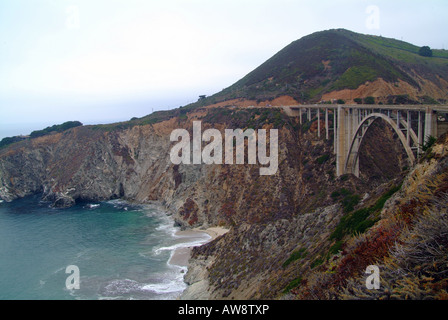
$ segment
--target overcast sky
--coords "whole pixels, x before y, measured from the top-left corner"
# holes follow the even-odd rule
[[[29,133],[33,130],[70,120],[78,120],[86,124],[127,120],[135,116],[140,117],[157,110],[170,109],[196,101],[199,95],[215,93],[237,81],[291,42],[314,32],[335,28],[344,28],[357,32],[395,38],[420,46],[428,45],[432,48],[448,48],[448,0],[413,1],[409,0],[378,1],[328,0],[324,1],[276,0],[50,0],[0,0],[0,137]]]

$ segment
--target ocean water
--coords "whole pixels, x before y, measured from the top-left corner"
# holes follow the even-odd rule
[[[135,205],[119,200],[105,202],[80,204],[68,209],[57,209],[49,207],[49,203],[39,202],[40,196],[32,196],[9,203],[0,201],[0,300],[69,300],[128,299],[149,300],[176,299],[186,287],[182,277],[188,268],[184,265],[169,263],[176,249],[203,244],[209,240],[209,236],[204,233],[199,233],[189,237],[176,235],[178,229],[174,227],[172,219],[158,205]],[[75,283],[72,279],[77,274],[70,270],[66,270],[68,266],[76,266],[79,271],[79,290],[70,286]]]

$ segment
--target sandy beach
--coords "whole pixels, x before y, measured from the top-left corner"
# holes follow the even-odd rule
[[[228,232],[230,230],[220,227],[210,227],[212,228],[204,229],[197,228],[189,230],[179,231],[174,234],[180,238],[184,238],[186,243],[191,243],[191,246],[181,247],[177,248],[173,253],[169,261],[169,264],[176,265],[184,267],[188,267],[188,260],[190,259],[191,251],[193,247],[202,245],[213,240],[222,235]]]

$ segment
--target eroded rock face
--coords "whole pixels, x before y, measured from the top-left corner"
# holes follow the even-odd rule
[[[320,208],[312,212],[288,219],[281,219],[265,224],[250,224],[244,223],[233,228],[229,233],[213,242],[193,249],[193,258],[185,279],[190,286],[182,295],[181,299],[193,299],[198,296],[207,299],[270,299],[275,298],[295,275],[300,273],[300,267],[291,275],[291,269],[284,268],[284,262],[293,251],[303,249],[304,257],[313,257],[328,245],[325,241],[333,230],[341,215],[341,207],[336,204],[324,208]],[[309,267],[309,262],[302,264],[304,269]]]
[[[279,129],[279,168],[274,176],[261,176],[259,172],[260,165],[205,165],[174,165],[170,160],[170,133],[180,127],[191,131],[191,122],[175,118],[159,123],[109,131],[90,127],[78,127],[65,132],[18,143],[0,151],[0,198],[9,201],[39,192],[56,207],[69,207],[77,201],[98,201],[120,198],[141,203],[158,200],[173,214],[176,223],[183,228],[224,225],[232,230],[228,233],[194,252],[191,271],[186,278],[195,288],[207,289],[207,297],[220,298],[261,298],[272,297],[297,276],[281,266],[285,260],[298,247],[307,248],[309,255],[317,255],[320,248],[331,245],[324,241],[343,213],[339,203],[331,194],[343,188],[359,195],[360,199],[368,200],[372,187],[353,176],[342,179],[334,177],[333,141],[316,138],[317,123],[308,123],[308,129],[299,126],[297,119],[286,117],[276,120],[284,124]],[[228,113],[228,118],[216,121],[216,117],[203,118],[204,127],[214,127],[220,130],[248,127],[241,116]],[[194,290],[189,292],[195,297],[206,297]],[[261,115],[255,113],[251,121]],[[272,123],[264,126],[272,129]]]
[[[138,127],[126,131],[110,132],[96,131],[85,127],[48,137],[35,139],[14,148],[9,149],[0,155],[0,197],[5,200],[10,201],[33,193],[42,192],[45,200],[54,201],[56,206],[61,205],[65,207],[79,200],[97,201],[115,198],[123,198],[139,201],[158,198],[157,191],[152,192],[157,185],[154,180],[161,179],[162,174],[172,165],[166,160],[170,144],[167,136],[161,137],[154,133],[154,129]]]
[[[55,199],[53,202],[53,207],[58,208],[68,208],[74,205],[75,204],[75,200],[73,198],[63,195],[56,195]]]

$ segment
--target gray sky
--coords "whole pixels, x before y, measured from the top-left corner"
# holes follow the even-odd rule
[[[428,45],[432,48],[448,48],[448,0],[413,1],[409,0],[370,1],[336,0],[317,1],[281,0],[34,0],[0,0],[0,137],[29,133],[33,130],[70,120],[78,120],[86,124],[120,121],[149,114],[154,110],[170,109],[196,101],[199,95],[215,93],[237,81],[291,42],[314,32],[335,28],[343,28],[362,33],[380,35],[406,41],[419,46]]]

